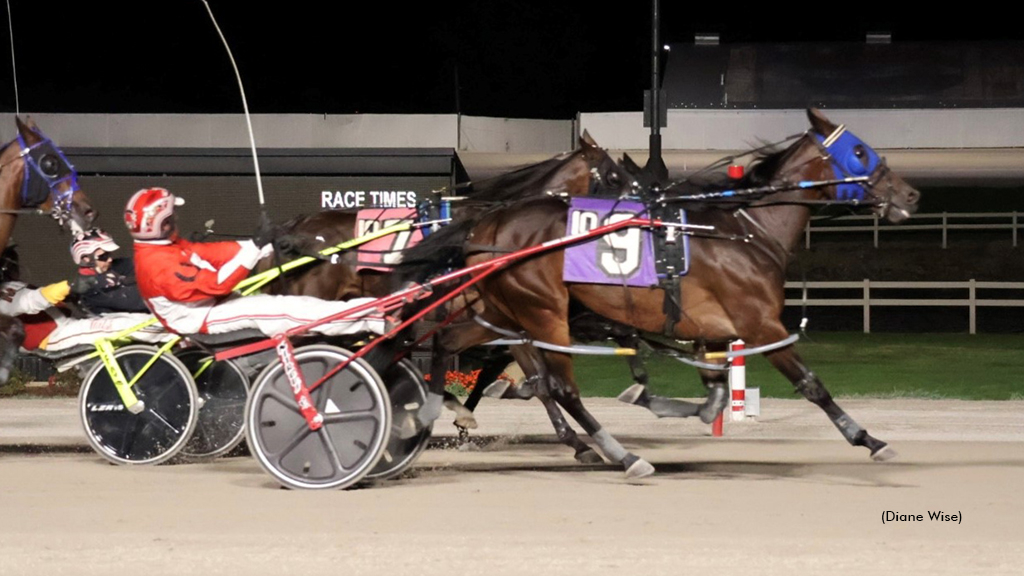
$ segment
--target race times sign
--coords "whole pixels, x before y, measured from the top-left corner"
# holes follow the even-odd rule
[[[658,284],[653,257],[653,241],[649,232],[640,228],[630,227],[602,236],[591,241],[569,247],[565,251],[563,277],[566,282],[609,284],[647,287]],[[600,226],[617,222],[631,218],[645,209],[641,203],[620,201],[613,199],[577,198],[571,200],[566,233],[573,235],[586,233]]]
[[[334,210],[360,208],[415,208],[417,204],[417,193],[413,191],[395,191],[391,190],[385,191],[373,190],[369,191],[359,190],[335,191],[326,190],[321,192],[321,208]]]

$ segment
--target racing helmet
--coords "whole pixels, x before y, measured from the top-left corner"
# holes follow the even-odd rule
[[[135,193],[128,201],[125,212],[125,223],[132,237],[136,240],[164,240],[169,238],[174,230],[173,225],[165,229],[164,225],[167,221],[173,224],[174,207],[184,205],[184,199],[174,196],[166,188],[155,187],[142,189]]]
[[[113,239],[107,233],[97,228],[88,231],[83,235],[77,237],[73,242],[70,249],[74,263],[79,266],[87,266],[96,263],[90,260],[92,256],[97,250],[101,249],[109,253],[117,250],[119,247]]]

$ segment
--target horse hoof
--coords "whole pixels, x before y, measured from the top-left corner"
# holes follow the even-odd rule
[[[652,475],[655,471],[655,467],[643,459],[641,458],[636,460],[633,464],[629,466],[625,472],[627,479],[638,479]]]
[[[720,411],[716,411],[713,409],[701,409],[698,413],[701,421],[706,424],[710,424],[715,421]]]
[[[621,402],[629,404],[636,404],[645,391],[645,386],[639,383],[635,383],[626,389],[616,397]]]
[[[456,426],[467,429],[478,429],[478,424],[471,412],[468,416],[458,416],[453,422]]]
[[[501,398],[511,385],[511,384],[508,380],[500,379],[495,381],[486,387],[483,392],[484,396],[492,398]]]
[[[884,462],[894,458],[899,454],[894,450],[889,447],[890,446],[885,446],[880,449],[872,453],[871,456],[872,459],[877,462]]]
[[[575,457],[576,461],[582,464],[603,464],[604,460],[595,450],[590,449],[575,453]]]

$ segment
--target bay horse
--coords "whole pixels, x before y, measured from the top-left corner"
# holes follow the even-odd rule
[[[65,229],[75,233],[89,229],[97,215],[86,196],[79,188],[76,171],[60,149],[42,132],[30,117],[25,123],[15,115],[18,135],[0,150],[0,251],[7,248],[18,214],[32,212],[47,212]],[[0,316],[0,383],[6,382],[10,369],[24,335],[20,322],[14,318]]]
[[[784,274],[815,204],[855,200],[891,222],[900,222],[915,212],[920,193],[895,174],[869,146],[813,108],[807,110],[811,128],[783,150],[766,154],[756,161],[736,189],[770,185],[792,189],[754,201],[722,205],[689,212],[689,223],[713,226],[717,236],[745,239],[738,241],[697,236],[691,239],[689,274],[681,278],[678,296],[680,319],[668,325],[673,338],[695,341],[708,350],[723,350],[729,341],[742,338],[751,348],[779,342],[789,336],[780,319],[784,304]],[[659,289],[571,283],[562,281],[564,253],[556,251],[535,256],[489,277],[478,285],[484,311],[475,310],[487,322],[502,329],[525,332],[532,339],[562,346],[571,346],[569,311],[573,300],[604,318],[656,335],[666,327],[665,292]],[[475,264],[492,258],[494,254],[538,245],[566,235],[567,204],[558,198],[528,200],[456,222],[405,252],[397,282],[421,281],[443,270]],[[536,349],[532,352],[547,393],[578,422],[610,461],[621,464],[631,478],[653,473],[653,466],[621,446],[582,405],[569,354]],[[873,459],[886,460],[895,454],[886,443],[871,436],[837,405],[824,385],[790,345],[765,354],[772,365],[786,376],[803,396],[820,407],[851,445],[867,447]],[[634,387],[624,400],[647,407],[660,416],[692,416],[691,407],[650,394],[644,386]],[[480,327],[445,331],[441,340],[444,353],[452,354],[495,338],[497,334]],[[717,370],[699,370],[706,387],[725,390],[727,373]],[[797,189],[798,182],[835,180],[849,175],[865,177],[865,181]],[[384,344],[374,362],[386,362],[395,347]]]

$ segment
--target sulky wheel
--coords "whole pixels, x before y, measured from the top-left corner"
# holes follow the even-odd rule
[[[177,358],[186,366],[194,380],[200,400],[198,418],[195,430],[182,451],[182,455],[192,459],[212,459],[227,453],[239,444],[244,438],[244,414],[249,392],[249,380],[240,368],[232,361],[213,361],[211,354],[200,349],[190,349],[176,353]]]
[[[158,357],[132,388],[135,395],[146,404],[144,410],[138,414],[133,414],[126,409],[103,362],[97,362],[84,378],[79,397],[80,415],[88,442],[97,453],[114,464],[159,464],[172,458],[185,446],[195,426],[197,418],[197,392],[189,372],[179,360],[168,352]],[[129,382],[160,352],[152,346],[131,345],[115,350],[114,357]]]
[[[312,489],[345,488],[361,480],[378,462],[386,446],[391,425],[391,411],[386,389],[375,371],[363,360],[356,360],[310,392],[313,404],[324,418],[323,426],[315,431],[311,431],[299,410],[288,379],[279,360],[267,367],[255,381],[246,410],[246,432],[250,451],[265,470],[286,487]],[[309,387],[330,370],[353,355],[350,351],[327,345],[312,345],[295,349],[296,364]]]
[[[390,398],[393,425],[389,440],[381,459],[366,478],[377,480],[391,478],[398,475],[411,465],[426,447],[432,432],[432,425],[418,431],[411,438],[403,438],[402,426],[415,426],[415,414],[426,400],[427,386],[423,376],[413,363],[405,358],[390,367],[382,376]]]

